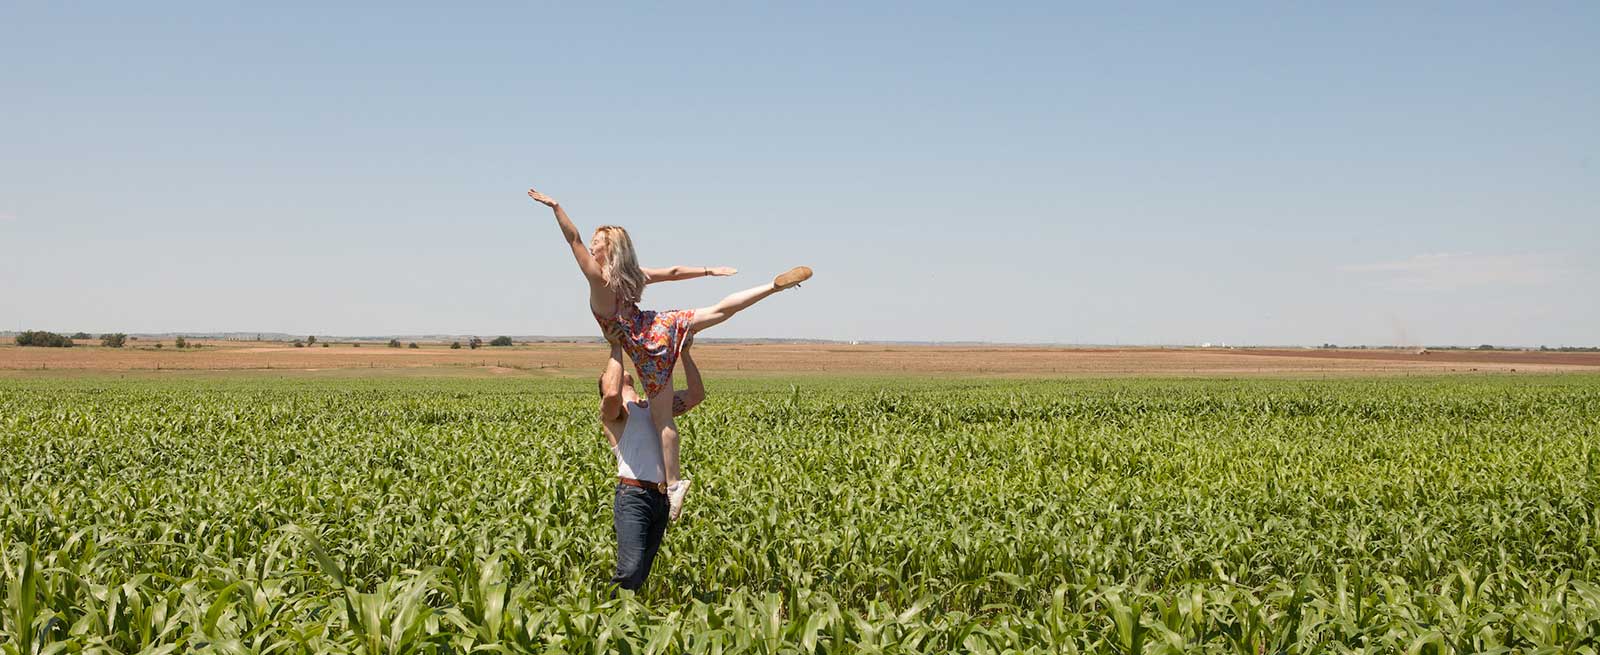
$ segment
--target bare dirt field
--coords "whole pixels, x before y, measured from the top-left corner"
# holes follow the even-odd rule
[[[1004,346],[906,346],[822,344],[730,344],[704,343],[695,345],[695,357],[706,372],[758,375],[796,373],[881,375],[1079,376],[1192,375],[1329,375],[1600,371],[1600,353],[1552,353],[1505,351],[1435,351],[1425,354],[1394,350],[1337,350],[1146,348],[1113,349]],[[0,346],[0,374],[29,376],[35,372],[87,372],[254,371],[350,374],[380,373],[434,375],[527,375],[566,376],[594,374],[604,362],[607,350],[600,344],[553,343],[454,350],[443,344],[427,344],[417,349],[390,348],[380,343],[355,347],[347,343],[300,348],[277,342],[206,342],[201,349],[177,350],[168,343],[158,350],[150,342],[117,350],[88,344],[70,349]]]
[[[1600,353],[1590,352],[1489,351],[1471,350],[1433,350],[1422,353],[1398,350],[1360,350],[1338,349],[1294,350],[1270,349],[1244,349],[1229,352],[1261,356],[1280,357],[1285,356],[1350,360],[1379,361],[1423,361],[1437,363],[1483,365],[1568,365],[1584,367],[1600,367]]]

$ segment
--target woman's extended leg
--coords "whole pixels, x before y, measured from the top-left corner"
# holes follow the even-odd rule
[[[695,310],[689,324],[690,331],[697,333],[702,330],[717,325],[759,301],[779,291],[795,286],[812,276],[811,268],[803,267],[796,267],[774,279],[772,283],[754,287],[728,295],[715,305]]]
[[[659,434],[670,506],[669,519],[675,521],[680,514],[690,482],[681,478],[679,436],[673,416],[674,390],[670,373],[665,382],[649,399],[649,407],[653,423]],[[689,320],[687,340],[701,330],[719,324],[736,313],[779,291],[796,286],[811,277],[812,271],[807,267],[797,267],[778,276],[770,283],[731,294],[713,306],[695,310]]]

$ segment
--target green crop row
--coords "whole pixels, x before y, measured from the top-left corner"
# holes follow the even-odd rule
[[[1600,643],[1600,377],[1566,376],[1307,381],[1147,380],[1081,381],[712,381],[711,399],[681,422],[686,473],[696,481],[684,519],[670,530],[650,580],[640,595],[611,591],[613,462],[599,432],[592,381],[448,380],[305,382],[0,381],[0,653],[119,652],[628,652],[632,653],[1075,652],[1139,653],[1510,652],[1597,653]]]

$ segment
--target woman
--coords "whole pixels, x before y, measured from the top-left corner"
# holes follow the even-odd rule
[[[672,412],[672,374],[683,344],[690,335],[716,325],[773,293],[795,287],[812,276],[811,269],[801,265],[776,277],[773,282],[728,295],[715,305],[691,310],[647,311],[638,308],[645,286],[660,282],[736,274],[736,269],[724,267],[674,267],[662,269],[640,268],[631,239],[625,229],[610,224],[596,229],[587,248],[582,242],[580,234],[557,200],[530,188],[529,197],[553,210],[563,236],[590,286],[589,306],[608,342],[622,347],[634,363],[645,389],[651,416],[660,435],[672,518],[678,517],[690,481],[680,479],[678,434]]]

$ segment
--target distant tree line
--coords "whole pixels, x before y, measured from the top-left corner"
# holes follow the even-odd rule
[[[19,346],[48,347],[72,347],[74,344],[71,338],[60,334],[46,331],[25,331],[15,336],[15,343]]]
[[[75,339],[89,340],[96,337],[86,332],[74,332],[70,337],[47,331],[25,331],[14,337],[18,346],[71,347]],[[481,338],[473,336],[464,344],[459,341],[450,343],[450,349],[459,349],[465,346],[472,349],[477,349],[485,345],[499,347],[514,346],[514,341],[510,336],[501,335],[486,343]],[[103,347],[119,348],[136,339],[124,333],[105,333],[99,336]],[[296,339],[292,342],[295,348],[311,347],[319,344],[323,347],[330,347],[330,343],[312,335],[302,339]],[[192,341],[180,334],[174,340],[173,345],[180,349],[202,347],[201,343]],[[387,344],[389,348],[421,348],[416,342],[404,343],[392,338]],[[1562,348],[1563,351],[1582,350],[1586,349]],[[362,343],[352,342],[352,347],[360,347]],[[154,347],[163,346],[158,340]],[[1333,347],[1331,343],[1323,347]]]
[[[71,347],[75,345],[74,340],[92,340],[94,336],[84,332],[78,332],[68,336],[47,331],[24,331],[15,336],[15,343],[19,346],[46,347]],[[129,341],[136,341],[137,337],[131,337],[125,333],[102,333],[99,338],[103,348],[124,348]],[[173,340],[173,346],[180,349],[202,348],[203,343],[189,340],[186,336],[180,335]],[[163,344],[157,340],[153,347],[162,348]]]

